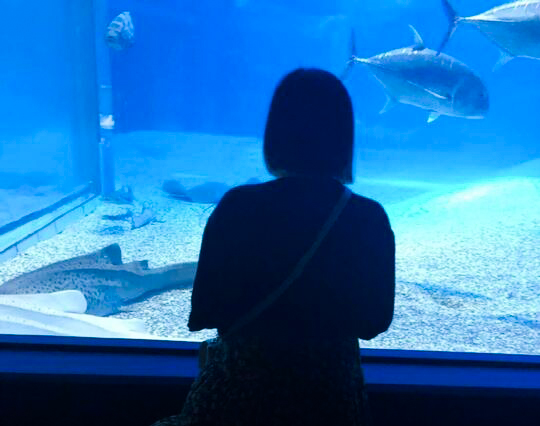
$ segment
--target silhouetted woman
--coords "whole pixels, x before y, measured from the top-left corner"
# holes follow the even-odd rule
[[[393,317],[395,277],[395,256],[394,235],[383,207],[373,200],[351,193],[343,184],[352,183],[354,124],[351,100],[343,84],[330,73],[315,69],[299,69],[285,76],[274,93],[264,136],[264,155],[268,171],[277,178],[261,184],[239,186],[229,191],[219,203],[209,219],[204,232],[198,268],[193,288],[189,329],[193,331],[217,328],[220,336],[199,376],[193,385],[180,416],[165,420],[160,424],[197,425],[273,426],[304,425],[347,426],[367,424],[367,415],[358,339],[371,339],[388,329]]]

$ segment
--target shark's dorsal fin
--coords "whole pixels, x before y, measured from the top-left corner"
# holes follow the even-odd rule
[[[417,30],[415,29],[413,25],[409,25],[409,27],[413,33],[414,41],[414,45],[410,47],[414,50],[421,50],[425,49],[425,46],[423,41]]]
[[[118,243],[114,243],[105,247],[98,251],[99,255],[103,258],[108,260],[114,265],[122,265],[122,256],[121,249]]]

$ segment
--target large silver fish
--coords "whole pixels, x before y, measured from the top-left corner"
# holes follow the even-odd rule
[[[113,19],[107,28],[105,36],[105,40],[108,46],[116,50],[122,50],[132,46],[135,40],[134,33],[134,28],[130,12],[126,11],[121,13]]]
[[[380,113],[384,113],[390,109],[397,103],[409,104],[430,111],[428,118],[428,123],[443,115],[472,119],[483,118],[489,109],[489,102],[488,91],[480,78],[465,64],[446,54],[438,54],[434,51],[426,48],[420,36],[413,26],[409,26],[413,33],[415,41],[413,46],[394,50],[377,55],[370,58],[359,58],[356,54],[354,34],[352,38],[352,54],[342,78],[346,76],[355,63],[365,64],[385,89],[387,101]]]
[[[458,24],[465,23],[473,24],[493,42],[500,48],[501,55],[494,68],[494,70],[505,64],[514,57],[523,57],[535,59],[540,59],[540,0],[526,1],[516,1],[496,7],[477,15],[468,17],[460,17],[448,0],[442,0],[445,12],[450,22],[449,29],[438,51],[442,51],[455,30]]]
[[[119,311],[121,307],[141,298],[147,294],[173,288],[180,289],[192,287],[197,265],[196,261],[166,266],[161,268],[149,269],[147,261],[138,261],[122,264],[120,248],[116,243],[90,254],[61,261],[18,276],[0,285],[0,294],[33,294],[50,293],[65,290],[78,290],[84,294],[87,302],[87,313],[102,316],[110,315]]]

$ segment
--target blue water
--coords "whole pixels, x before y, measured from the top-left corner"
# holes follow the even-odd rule
[[[94,22],[89,2],[74,7],[74,3],[61,0],[53,0],[46,3],[36,1],[24,5],[17,2],[3,2],[0,23],[2,30],[2,45],[0,49],[0,60],[3,65],[0,69],[0,121],[0,228],[8,222],[19,219],[35,210],[44,208],[90,180],[97,164],[95,144],[98,133],[95,114],[97,99],[95,76],[97,71],[92,53],[92,38],[88,37],[94,30]]]
[[[0,225],[44,204],[32,190],[46,185],[53,199],[88,181],[96,160],[90,154],[82,164],[89,170],[83,173],[73,148],[94,143],[98,95],[101,111],[111,109],[116,128],[106,135],[114,145],[117,184],[147,181],[157,191],[163,178],[180,178],[187,186],[209,180],[237,184],[251,177],[269,179],[262,166],[260,144],[272,91],[281,77],[296,67],[319,67],[340,75],[350,54],[350,35],[354,28],[358,56],[366,57],[413,44],[409,23],[417,29],[428,48],[436,49],[446,32],[448,23],[439,0],[326,1],[322,0],[219,0],[208,2],[193,0],[97,0],[94,20],[67,5],[67,0],[57,0],[46,6],[38,2],[30,13],[36,22],[21,34],[12,18],[21,12],[13,5],[0,20],[4,29],[18,34],[25,49],[9,44],[0,49],[2,63],[0,93],[0,137]],[[511,330],[517,340],[539,341],[538,306],[540,265],[540,154],[538,109],[540,105],[540,61],[517,58],[493,72],[500,50],[477,29],[464,25],[458,28],[444,51],[468,65],[484,82],[490,94],[490,109],[485,119],[475,120],[443,116],[427,124],[428,111],[402,104],[384,114],[378,114],[385,102],[384,90],[365,66],[355,66],[345,83],[353,101],[356,124],[356,181],[352,189],[384,203],[397,235],[399,299],[429,295],[435,312],[438,303],[463,310],[500,298],[486,308],[485,317],[524,328]],[[109,21],[121,12],[130,10],[135,28],[135,46],[116,52],[107,48],[102,36]],[[473,16],[502,3],[496,0],[451,1],[462,16]],[[469,345],[441,340],[436,350],[473,350]],[[402,315],[397,309],[396,330],[405,330],[413,314]],[[36,199],[18,210],[21,192]],[[423,229],[416,247],[412,238],[419,227]],[[518,265],[521,246],[528,261]],[[515,352],[532,352],[516,342]],[[461,322],[459,314],[448,323]],[[91,48],[94,39],[98,59]],[[488,350],[486,341],[478,350]],[[512,352],[512,343],[502,350]]]
[[[131,9],[137,32],[137,46],[112,57],[113,81],[117,94],[115,108],[124,118],[117,124],[121,130],[156,129],[240,135],[262,135],[270,95],[279,78],[297,66],[318,66],[339,74],[349,54],[350,30],[355,29],[359,55],[367,57],[388,50],[411,45],[413,40],[407,24],[415,25],[428,47],[437,48],[446,31],[448,23],[438,0],[363,2],[293,1],[247,1],[243,7],[234,7],[234,1],[215,1],[211,7],[198,2],[163,1],[150,7],[146,1],[111,2],[112,15],[123,9]],[[498,57],[498,49],[477,30],[462,25],[448,44],[447,53],[468,64],[484,81],[490,93],[491,109],[487,119],[479,121],[444,118],[432,126],[425,126],[426,112],[413,107],[401,106],[383,116],[378,115],[386,97],[381,87],[366,69],[357,66],[347,84],[353,100],[357,119],[367,128],[382,127],[387,133],[383,139],[358,136],[358,146],[376,149],[423,149],[474,153],[481,167],[486,165],[497,167],[540,156],[540,147],[535,138],[539,129],[535,116],[539,93],[538,80],[538,62],[518,58],[494,74],[491,70]],[[454,6],[464,15],[476,14],[496,5],[497,1],[457,1]]]

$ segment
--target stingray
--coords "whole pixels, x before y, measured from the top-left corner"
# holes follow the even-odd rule
[[[36,294],[0,295],[0,334],[60,335],[110,338],[115,337],[145,339],[154,339],[159,337],[150,335],[143,320],[133,318],[129,319],[107,318],[86,314],[87,303],[83,294],[76,290],[66,290],[60,292]]]
[[[167,179],[162,186],[162,190],[167,193],[169,197],[184,201],[203,204],[217,204],[221,199],[232,187],[228,185],[220,182],[208,182],[194,186],[188,189],[183,186],[177,179]],[[251,185],[261,183],[259,179],[255,178],[251,178],[244,184]]]
[[[172,198],[195,203],[208,204],[216,204],[230,188],[228,185],[218,182],[208,182],[186,189],[181,183],[173,179],[165,181],[162,186],[163,191],[167,193]]]
[[[106,316],[119,312],[123,306],[134,302],[155,293],[170,289],[183,289],[192,287],[197,266],[197,262],[178,263],[159,268],[150,269],[146,260],[122,263],[121,249],[118,244],[113,244],[95,252],[54,263],[16,277],[0,286],[0,294],[30,294],[51,293],[66,290],[78,290],[85,296],[87,303],[86,313],[101,316]]]

